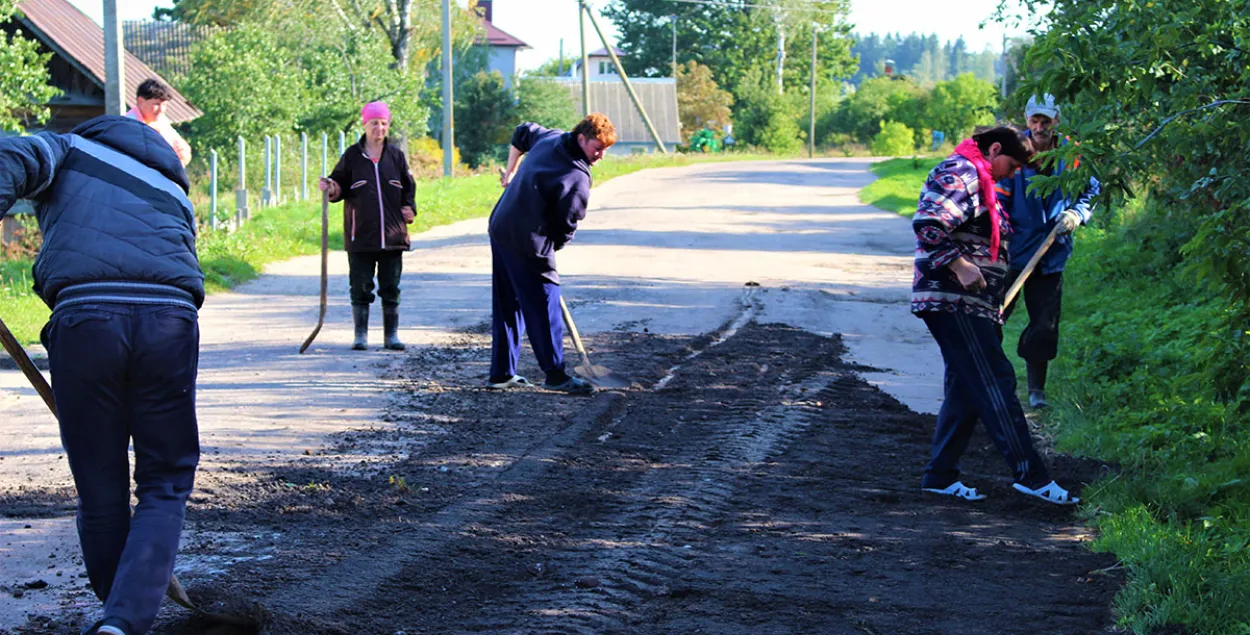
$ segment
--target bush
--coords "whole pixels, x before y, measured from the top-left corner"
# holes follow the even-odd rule
[[[456,134],[455,141],[468,164],[475,168],[495,158],[503,144],[507,143],[516,121],[516,106],[501,74],[497,71],[488,72],[480,71],[457,87],[455,103]]]
[[[794,102],[783,95],[777,94],[775,87],[760,69],[754,67],[746,75],[734,108],[734,119],[737,123],[735,129],[739,134],[739,142],[748,147],[758,147],[774,153],[785,154],[796,153],[802,149],[802,133],[797,123],[798,112],[794,107]]]
[[[567,87],[557,82],[547,79],[526,77],[519,80],[517,89],[516,123],[531,122],[550,128],[570,130],[580,121],[576,103]]]
[[[1060,448],[1118,464],[1121,472],[1086,489],[1086,503],[1096,511],[1097,550],[1114,552],[1131,574],[1116,603],[1120,626],[1137,633],[1168,632],[1239,635],[1250,622],[1250,505],[1250,417],[1221,383],[1245,383],[1247,374],[1226,368],[1247,362],[1229,343],[1227,321],[1230,297],[1216,292],[1218,281],[1196,277],[1183,266],[1183,247],[1203,219],[1172,199],[1158,198],[1109,222],[1102,209],[1104,229],[1080,229],[1076,255],[1065,270],[1063,349],[1052,371],[1051,423],[1058,426]]]
[[[437,178],[443,175],[444,150],[437,140],[430,137],[421,137],[409,141],[407,157],[409,162],[410,170],[416,178]],[[458,148],[453,148],[453,162],[454,170],[458,172],[462,168],[460,152]]]
[[[903,123],[881,121],[881,131],[873,139],[870,146],[872,154],[876,156],[900,156],[913,154],[915,150],[915,135],[912,129]]]

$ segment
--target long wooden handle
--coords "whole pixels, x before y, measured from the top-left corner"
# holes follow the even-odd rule
[[[0,343],[9,355],[19,367],[33,387],[42,398],[52,413],[54,417],[58,416],[55,400],[51,387],[41,372],[36,366],[5,324],[0,319]]]
[[[1000,309],[1004,311],[1012,302],[1036,266],[1059,235],[1060,225],[1056,225],[1038,249],[1031,258],[1013,284],[1008,290]]]
[[[318,321],[314,329],[299,349],[299,353],[303,354],[311,344],[322,328],[327,311],[328,269],[328,221],[329,197],[328,192],[322,192],[322,199],[321,273],[320,286],[320,304]]]
[[[563,296],[559,299],[564,320],[569,330],[576,349],[580,354],[585,364],[590,367],[590,360],[581,340],[580,336]]]

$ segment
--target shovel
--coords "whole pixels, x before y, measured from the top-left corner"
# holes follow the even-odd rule
[[[327,192],[322,192],[322,223],[321,256],[320,299],[319,317],[315,327],[299,349],[300,354],[304,354],[316,337],[323,326],[327,310],[328,264],[328,220],[329,196]]]
[[[2,320],[0,320],[0,344],[22,371],[55,417],[59,418],[54,396],[50,385]],[[242,626],[256,626],[256,620],[238,616],[206,612],[198,608],[189,598],[177,577],[172,574],[166,595],[177,604],[193,612],[205,620],[223,624]]]
[[[1008,290],[1002,303],[1000,311],[1005,311],[1015,298],[1032,272],[1058,236],[1060,226],[1056,225],[1041,245],[1030,259],[1018,277]]]
[[[560,304],[564,321],[569,331],[575,346],[582,359],[582,363],[573,370],[598,388],[611,389],[627,388],[633,383],[602,366],[593,365],[584,347],[577,329],[563,296],[560,296]]]

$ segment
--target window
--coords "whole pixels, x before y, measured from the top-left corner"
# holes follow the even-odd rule
[[[614,66],[611,61],[607,61],[601,60],[599,63],[599,75],[612,75],[616,74],[616,70]]]

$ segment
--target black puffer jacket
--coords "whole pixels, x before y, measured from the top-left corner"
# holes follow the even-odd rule
[[[339,200],[344,201],[344,236],[345,250],[351,252],[406,250],[410,248],[407,226],[401,212],[402,207],[412,207],[415,213],[415,185],[410,173],[405,155],[400,149],[385,141],[381,159],[375,164],[365,151],[365,136],[359,142],[347,148],[329,177],[337,183],[341,189]]]
[[[153,129],[137,120],[105,115],[83,123],[68,134],[41,133],[30,137],[0,139],[0,218],[8,211],[19,197],[34,200],[44,242],[34,266],[35,289],[49,306],[55,307],[58,294],[68,286],[87,285],[143,289],[138,293],[161,295],[160,287],[172,288],[202,306],[204,295],[203,275],[197,259],[194,210],[186,195],[189,185],[182,164],[169,144]]]

